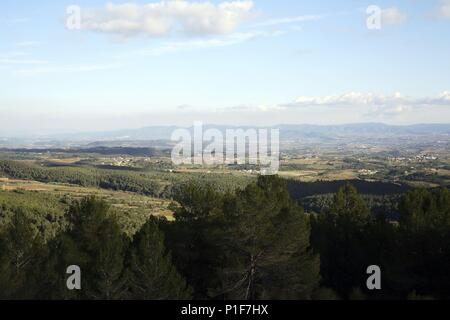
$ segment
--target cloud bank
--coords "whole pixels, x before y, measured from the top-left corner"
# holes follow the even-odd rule
[[[407,20],[407,15],[399,10],[398,8],[394,7],[390,8],[382,9],[381,13],[382,23],[386,25],[400,25],[406,22]]]
[[[216,4],[208,2],[190,2],[183,0],[171,0],[139,5],[131,3],[117,4],[108,3],[103,9],[82,9],[82,29],[99,32],[130,36],[143,34],[148,36],[157,37],[172,35],[194,36],[199,35],[220,35],[232,33],[245,21],[252,15],[253,1],[233,1]]]
[[[450,18],[450,0],[441,0],[440,3],[440,5],[437,10],[437,15],[442,18]]]
[[[284,105],[284,107],[293,108],[311,107],[315,106],[334,107],[396,107],[400,106],[417,107],[423,107],[437,105],[441,105],[450,106],[450,91],[445,91],[434,97],[429,97],[413,98],[404,96],[398,92],[391,95],[382,95],[370,93],[352,92],[346,93],[339,95],[333,95],[320,97],[302,96],[298,97],[294,102]]]
[[[436,111],[436,108],[446,107],[450,107],[450,91],[445,91],[440,94],[433,97],[421,97],[415,98],[404,96],[398,92],[390,95],[383,95],[370,93],[352,92],[346,93],[339,95],[334,95],[318,97],[308,96],[301,96],[291,103],[283,104],[277,108],[285,109],[301,109],[308,110],[320,108],[337,109],[344,111],[352,110],[356,113],[361,113],[369,117],[384,117],[388,118],[392,117],[401,116],[408,112],[414,112],[420,110]]]

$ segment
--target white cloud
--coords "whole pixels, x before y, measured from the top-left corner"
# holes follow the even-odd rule
[[[80,73],[89,72],[110,70],[119,68],[121,66],[115,65],[66,65],[64,66],[51,66],[43,68],[36,68],[16,70],[14,73],[17,75],[23,75],[30,76],[46,74],[63,73]]]
[[[383,25],[399,25],[405,23],[407,20],[407,15],[399,10],[398,8],[394,7],[391,8],[383,9],[381,13],[382,21]]]
[[[20,47],[27,47],[39,45],[41,43],[38,41],[25,41],[21,42],[18,42],[16,45]]]
[[[432,98],[425,98],[422,102],[423,104],[434,105],[449,105],[450,107],[450,91],[444,91],[436,97]]]
[[[0,65],[9,65],[28,64],[44,64],[48,63],[47,61],[30,59],[26,60],[22,59],[2,58],[0,58]]]
[[[282,35],[282,31],[267,32],[263,31],[254,31],[250,32],[236,33],[215,38],[200,39],[181,41],[166,42],[158,46],[133,52],[137,55],[150,56],[160,56],[166,54],[176,53],[208,48],[232,46],[259,38],[268,37],[272,37]]]
[[[188,35],[213,35],[234,33],[238,26],[251,16],[253,5],[253,1],[234,1],[215,4],[208,2],[190,2],[183,0],[171,0],[140,5],[131,3],[117,4],[108,3],[104,9],[82,9],[82,29],[128,36],[142,34],[153,36],[166,36],[175,34]]]
[[[382,95],[370,93],[353,92],[345,93],[340,95],[324,96],[320,97],[302,96],[298,97],[294,102],[282,105],[287,108],[304,108],[317,106],[328,107],[359,107],[392,108],[400,111],[406,109],[401,107],[423,107],[437,105],[441,105],[450,106],[450,91],[445,91],[435,97],[427,97],[413,98],[404,96],[398,92],[391,95]]]
[[[267,114],[272,118],[282,119],[280,121],[289,122],[293,119],[304,119],[300,122],[309,123],[322,122],[326,123],[339,122],[343,123],[382,120],[395,121],[401,123],[408,122],[412,123],[421,122],[438,122],[447,119],[450,112],[450,91],[445,91],[433,97],[408,97],[398,93],[387,95],[357,92],[350,92],[339,95],[319,96],[301,96],[289,103],[283,103],[272,105],[242,105],[217,109],[223,112],[246,112],[254,116]]]
[[[441,0],[440,3],[440,5],[437,10],[437,15],[442,18],[450,18],[450,0]]]
[[[26,52],[20,51],[11,51],[6,53],[0,54],[0,65],[39,65],[46,64],[49,62],[44,60],[35,59],[31,57],[27,57],[30,55]]]
[[[26,52],[22,51],[9,51],[11,52],[7,52],[3,57],[20,57],[26,56],[30,55]]]
[[[278,25],[295,23],[309,21],[314,21],[322,19],[322,16],[318,15],[305,15],[303,16],[291,17],[275,19],[270,20],[256,24],[255,23],[255,27],[259,27],[274,26]]]
[[[387,101],[394,101],[398,102],[402,99],[400,94],[397,93],[391,96],[376,95],[369,93],[349,92],[341,95],[327,96],[318,97],[306,96],[299,96],[294,102],[284,105],[287,107],[297,107],[295,108],[304,107],[318,106],[335,107],[361,106],[372,105],[382,105],[387,103]]]
[[[253,112],[260,113],[273,112],[277,112],[286,110],[286,108],[276,105],[266,105],[262,104],[260,105],[255,106],[247,105],[238,105],[230,107],[225,107],[216,108],[215,110],[219,112]]]
[[[0,23],[4,23],[9,25],[12,24],[16,24],[25,23],[29,21],[29,19],[24,17],[20,17],[20,18],[0,19]]]

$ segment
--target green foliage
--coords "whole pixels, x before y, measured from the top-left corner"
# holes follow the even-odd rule
[[[450,203],[449,191],[445,189],[438,189],[429,191],[421,189],[413,191],[405,195],[400,204],[400,224],[393,223],[381,215],[375,218],[368,218],[361,200],[352,188],[344,188],[334,198],[334,202],[329,213],[312,218],[312,245],[321,258],[321,266],[322,284],[335,289],[345,298],[355,299],[355,288],[360,288],[365,283],[367,266],[375,264],[381,267],[383,290],[380,292],[360,291],[357,296],[364,296],[371,299],[385,298],[406,298],[414,289],[418,296],[450,297],[450,278],[448,270],[450,270],[450,230],[448,222]]]
[[[433,300],[433,297],[424,295],[419,295],[415,290],[408,294],[407,299],[408,300]]]
[[[113,170],[101,169],[90,167],[65,166],[51,167],[39,166],[33,163],[5,160],[0,160],[0,174],[11,178],[31,180],[47,183],[61,183],[77,185],[84,187],[94,187],[112,190],[117,190],[133,192],[154,197],[171,198],[177,193],[178,186],[188,183],[193,180],[201,182],[215,185],[215,188],[221,192],[233,191],[244,186],[253,180],[252,178],[226,174],[199,174],[175,173],[156,171]]]
[[[349,299],[352,300],[366,300],[367,298],[367,297],[360,288],[353,288],[351,294],[350,292]]]
[[[20,213],[14,215],[11,222],[0,235],[0,280],[1,298],[14,299],[115,299],[166,299],[189,298],[189,292],[184,281],[171,264],[171,260],[164,247],[162,235],[154,221],[149,221],[137,235],[133,243],[125,236],[105,202],[91,197],[72,203],[67,214],[70,225],[67,229],[43,245],[26,214]],[[72,265],[78,265],[82,271],[82,290],[69,291],[66,287],[66,268]],[[141,284],[148,289],[140,292],[136,286],[139,281],[139,277],[143,277]]]
[[[318,257],[311,254],[309,250],[309,223],[302,210],[291,200],[284,180],[276,177],[260,177],[257,183],[250,184],[243,190],[236,193],[223,195],[215,192],[207,185],[187,185],[178,197],[181,206],[176,213],[180,219],[164,227],[168,235],[168,244],[174,254],[176,265],[194,289],[198,298],[234,298],[245,299],[282,298],[290,299],[301,298],[310,298],[318,280],[319,264]]]
[[[222,195],[217,192],[212,184],[205,184],[192,181],[182,186],[174,195],[174,199],[181,205],[175,212],[174,217],[179,221],[191,221],[206,218],[213,214],[217,211],[221,209],[222,201]]]
[[[0,299],[33,298],[37,289],[34,285],[34,278],[36,275],[36,267],[39,263],[43,249],[43,243],[40,242],[36,232],[27,216],[22,212],[17,212],[12,217],[10,222],[0,235]]]
[[[19,213],[26,215],[29,219],[31,228],[42,238],[44,242],[56,236],[59,231],[67,227],[67,222],[64,216],[65,205],[59,201],[58,197],[47,194],[35,192],[4,192],[0,191],[0,231],[10,224],[14,216]]]
[[[127,240],[116,221],[108,215],[109,208],[105,202],[92,198],[87,198],[79,202],[75,202],[71,207],[69,211],[70,230],[66,236],[62,241],[68,241],[74,250],[70,255],[80,258],[79,262],[75,261],[67,265],[78,264],[85,273],[84,280],[85,284],[83,292],[85,297],[93,299],[116,299],[121,298],[126,290],[124,260],[127,248]]]
[[[334,300],[339,300],[339,297],[334,290],[329,288],[323,287],[319,287],[313,292],[312,299],[315,300],[329,301]]]
[[[194,289],[194,297],[200,299],[211,298],[210,288],[216,287],[218,279],[216,267],[220,262],[221,257],[219,252],[217,231],[221,224],[220,217],[222,213],[222,207],[225,195],[215,189],[212,184],[197,182],[198,183],[190,182],[180,186],[177,190],[175,197],[178,201],[179,205],[175,207],[174,206],[176,221],[172,223],[164,223],[161,225],[163,230],[166,234],[166,244],[173,254],[174,262],[177,268],[186,279],[191,287]]]
[[[367,268],[363,241],[364,235],[364,229],[369,220],[369,211],[361,197],[357,193],[356,189],[348,184],[340,189],[334,197],[333,202],[329,211],[312,220],[313,229],[311,238],[314,250],[321,255],[321,273],[324,285],[335,288],[342,297],[347,297],[351,289],[364,283],[365,269]]]
[[[84,187],[95,187],[114,190],[118,190],[134,192],[152,196],[160,196],[164,191],[164,186],[153,178],[153,179],[145,174],[132,171],[120,171],[78,167],[45,167],[32,164],[13,161],[0,161],[0,172],[9,177],[19,179],[25,179],[48,183],[53,182],[63,183],[77,185]]]
[[[158,220],[135,210],[129,214],[110,208],[105,201],[90,197],[75,201],[70,197],[61,198],[47,193],[26,191],[0,192],[0,299],[190,299],[312,299],[327,300],[340,299],[409,299],[450,298],[450,192],[446,189],[414,190],[404,195],[398,206],[400,220],[393,221],[383,208],[397,209],[397,198],[363,197],[351,185],[343,185],[334,196],[321,196],[313,206],[325,209],[320,213],[307,215],[291,197],[286,181],[277,177],[260,177],[257,181],[239,180],[232,176],[220,181],[221,175],[201,175],[195,179],[188,175],[166,174],[67,167],[49,168],[26,163],[0,161],[0,171],[12,177],[67,183],[130,191],[172,198],[176,221]],[[80,265],[82,272],[82,291],[69,291],[66,287],[66,268],[71,265]],[[379,265],[382,272],[382,291],[365,290],[368,265]],[[368,207],[380,210],[372,216]]]
[[[164,237],[162,233],[158,228],[158,224],[155,218],[151,218],[134,237],[131,251],[130,264],[130,279],[129,277],[131,298],[151,300],[154,299],[189,299],[192,294],[185,281],[179,274],[172,264],[171,257],[166,251],[164,244]]]
[[[399,232],[400,242],[398,255],[402,265],[401,274],[398,277],[397,286],[401,287],[405,292],[416,290],[417,294],[423,296],[431,296],[439,298],[450,296],[450,216],[450,192],[446,189],[435,189],[430,191],[419,189],[406,195],[400,204],[401,215]],[[412,275],[408,277],[401,277],[402,273]]]
[[[258,179],[257,183],[249,185],[245,190],[238,192],[235,198],[228,201],[224,214],[226,229],[224,233],[225,237],[223,245],[227,256],[225,265],[221,272],[222,288],[226,297],[242,299],[310,299],[313,291],[316,287],[319,279],[319,260],[317,256],[312,255],[309,249],[309,240],[310,232],[309,223],[301,208],[294,203],[289,195],[285,181],[277,177],[262,177]]]
[[[333,203],[330,209],[329,214],[335,215],[339,219],[347,220],[353,222],[360,224],[364,224],[367,220],[369,218],[370,212],[363,199],[359,195],[355,187],[348,184],[343,187],[335,194],[334,198]]]
[[[400,221],[403,226],[409,229],[418,230],[430,229],[437,230],[444,230],[450,228],[450,191],[447,189],[442,188],[429,191],[423,189],[419,189],[406,194],[400,203],[401,220]]]

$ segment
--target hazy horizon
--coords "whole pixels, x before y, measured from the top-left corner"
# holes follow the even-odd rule
[[[292,0],[272,1],[266,0],[216,1],[145,1],[106,3],[100,0],[78,1],[74,10],[70,1],[32,3],[2,2],[0,17],[0,73],[0,88],[0,135],[23,135],[110,130],[168,124],[188,126],[194,122],[260,126],[286,123],[337,124],[375,122],[394,124],[435,123],[450,122],[450,42],[442,40],[442,35],[450,32],[450,1],[438,0],[422,2],[380,0],[376,3],[380,16],[380,28],[369,28],[371,1],[306,3]],[[71,27],[77,10],[79,10],[79,27]]]
[[[63,129],[55,131],[48,130],[46,131],[30,133],[25,132],[7,133],[0,130],[0,138],[12,139],[16,138],[20,139],[45,138],[57,139],[62,137],[65,138],[72,136],[94,134],[99,134],[129,132],[136,132],[147,129],[184,128],[191,129],[198,121],[187,124],[151,124],[133,127],[115,127],[110,129],[84,130],[65,130]],[[325,124],[303,123],[281,123],[257,125],[249,123],[234,124],[232,123],[215,123],[211,122],[207,123],[200,122],[204,128],[212,128],[216,127],[219,129],[227,128],[231,129],[236,128],[269,128],[289,126],[308,126],[321,128],[336,127],[345,127],[358,126],[362,127],[375,126],[386,126],[398,128],[404,128],[422,126],[448,126],[450,131],[450,122],[398,124],[391,124],[383,122],[362,122]]]

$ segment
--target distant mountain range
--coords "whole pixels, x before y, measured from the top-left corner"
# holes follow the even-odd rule
[[[310,125],[306,124],[292,125],[279,125],[263,128],[276,128],[280,129],[280,136],[282,141],[295,140],[303,139],[304,140],[321,142],[334,141],[339,139],[364,140],[374,138],[378,139],[408,137],[433,137],[450,138],[450,124],[421,124],[401,126],[378,123],[362,123],[360,124],[334,125]],[[0,146],[5,147],[34,146],[46,146],[63,147],[75,145],[92,146],[113,145],[120,145],[121,141],[127,142],[127,145],[132,145],[139,141],[138,145],[150,146],[154,146],[156,141],[164,141],[170,140],[172,133],[180,127],[172,126],[150,126],[136,129],[128,129],[112,131],[75,133],[23,138],[0,138]],[[205,125],[204,130],[211,128],[215,128],[223,132],[227,129],[239,128],[246,129],[255,128],[257,129],[261,127],[222,125]],[[152,141],[152,144],[146,144],[145,141]]]
[[[266,128],[276,128],[280,129],[281,136],[285,138],[290,136],[321,135],[368,135],[387,135],[391,134],[396,135],[405,135],[450,134],[450,124],[421,124],[404,126],[390,125],[379,123],[363,123],[359,124],[337,125],[309,125],[305,124],[295,125],[278,125],[271,127],[263,127]],[[89,133],[82,133],[53,136],[52,138],[56,140],[148,140],[169,140],[173,131],[181,127],[171,126],[151,126],[143,128],[123,130]],[[205,125],[204,130],[211,128],[215,128],[223,132],[227,129],[239,128],[246,129],[255,128],[257,129],[262,127],[224,125]]]

